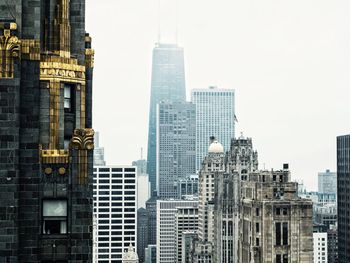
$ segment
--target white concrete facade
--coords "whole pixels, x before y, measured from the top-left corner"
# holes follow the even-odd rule
[[[201,164],[207,154],[210,140],[208,139],[213,136],[224,146],[224,150],[228,151],[230,148],[231,139],[235,136],[234,126],[235,128],[235,114],[234,99],[235,91],[232,89],[219,89],[215,87],[211,87],[208,89],[196,89],[192,90],[191,100],[196,106],[196,169],[198,172],[201,168]]]
[[[157,263],[172,263],[176,262],[176,231],[175,223],[176,221],[176,215],[178,208],[193,207],[198,207],[198,200],[157,200]]]
[[[122,258],[123,252],[129,248],[130,244],[136,248],[137,227],[137,168],[133,166],[95,166],[94,171],[94,213],[97,223],[97,258],[98,262],[122,263]]]
[[[328,261],[328,249],[327,234],[326,232],[322,233],[323,232],[316,232],[318,233],[313,233],[313,241],[314,255],[313,262],[316,263],[327,263]]]

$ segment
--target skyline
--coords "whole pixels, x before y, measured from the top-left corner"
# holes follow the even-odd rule
[[[350,9],[350,2],[340,1],[331,5],[323,0],[314,5],[312,0],[283,3],[270,0],[263,3],[255,1],[240,3],[224,0],[217,2],[192,0],[189,4],[182,0],[179,4],[179,44],[185,51],[187,99],[192,89],[203,88],[213,85],[223,88],[235,89],[237,119],[236,138],[242,130],[245,135],[254,139],[254,148],[259,151],[260,168],[278,168],[283,163],[289,163],[293,179],[302,179],[308,188],[317,189],[317,173],[329,169],[335,172],[336,154],[336,136],[350,133],[350,124],[344,121],[350,112],[347,100],[350,82],[348,74],[350,67],[350,19],[345,11]],[[140,147],[146,152],[148,123],[148,116],[151,82],[151,65],[152,50],[157,39],[157,1],[135,1],[122,2],[105,0],[111,8],[104,10],[106,6],[87,0],[87,30],[93,37],[93,46],[96,51],[94,81],[94,127],[101,134],[100,143],[105,148],[107,164],[129,164],[140,157]],[[113,109],[115,124],[111,125],[107,111]],[[106,42],[114,43],[112,48],[106,48]],[[112,56],[113,65],[107,63]],[[195,12],[199,4],[201,12]],[[139,94],[139,99],[135,99],[134,94]]]

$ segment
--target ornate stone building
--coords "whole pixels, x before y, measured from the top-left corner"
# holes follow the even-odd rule
[[[297,196],[297,183],[290,181],[290,173],[286,164],[282,171],[260,171],[249,173],[241,183],[241,205],[238,250],[239,259],[238,262],[246,262],[265,263],[269,262],[284,263],[294,262],[305,263],[312,262],[313,256],[312,200],[302,199]]]
[[[191,262],[213,262],[227,263],[231,262],[248,263],[265,263],[269,262],[280,263],[298,262],[303,263],[312,262],[313,251],[312,228],[312,200],[298,198],[297,193],[297,183],[291,182],[287,164],[282,171],[258,171],[258,165],[257,152],[253,150],[252,139],[242,137],[232,140],[230,150],[225,156],[223,146],[215,140],[211,144],[199,175],[199,232],[198,239],[194,241],[190,255]]]
[[[94,146],[92,124],[92,89],[93,51],[91,47],[91,38],[85,32],[85,0],[29,0],[15,1],[0,0],[0,160],[0,248],[1,262],[92,262],[92,162]]]

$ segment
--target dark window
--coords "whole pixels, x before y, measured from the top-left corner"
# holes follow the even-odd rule
[[[135,168],[125,168],[124,171],[127,172],[135,172]]]
[[[125,180],[125,183],[135,183],[135,180],[132,180],[128,179],[130,180]]]
[[[281,259],[281,255],[279,254],[277,254],[276,257],[276,263],[282,263]]]
[[[275,243],[277,246],[281,245],[281,223],[277,222],[279,223],[275,223]]]
[[[283,233],[283,245],[288,245],[288,224],[289,223],[285,222],[283,224],[282,230],[283,228],[282,233],[283,231],[282,235]]]
[[[260,246],[259,242],[259,238],[256,238],[256,246]]]
[[[256,223],[256,233],[259,233],[260,230],[259,223]]]
[[[260,212],[258,207],[257,209],[256,207],[256,216],[259,216],[260,213],[258,212]]]
[[[122,172],[122,168],[112,168],[112,172]]]
[[[281,209],[280,208],[276,208],[276,215],[280,215],[281,213]]]
[[[288,263],[288,254],[284,254],[283,257],[283,263]]]

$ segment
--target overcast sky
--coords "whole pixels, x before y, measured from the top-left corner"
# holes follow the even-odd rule
[[[289,163],[293,179],[303,180],[310,189],[317,189],[317,173],[326,169],[336,170],[336,136],[350,132],[350,0],[342,0],[178,0],[178,19],[172,0],[161,0],[163,13],[161,17],[161,37],[168,40],[174,35],[175,27],[173,21],[178,21],[178,42],[185,50],[186,81],[188,98],[191,89],[215,85],[221,88],[236,89],[237,136],[242,130],[245,136],[253,138],[254,147],[259,153],[260,168],[282,168],[282,163]],[[94,129],[100,132],[100,144],[105,147],[105,156],[108,164],[129,164],[140,157],[140,147],[144,148],[145,157],[147,142],[152,49],[158,38],[158,0],[87,0],[87,31],[93,36],[93,46],[96,52],[94,75],[94,104],[93,113]]]

